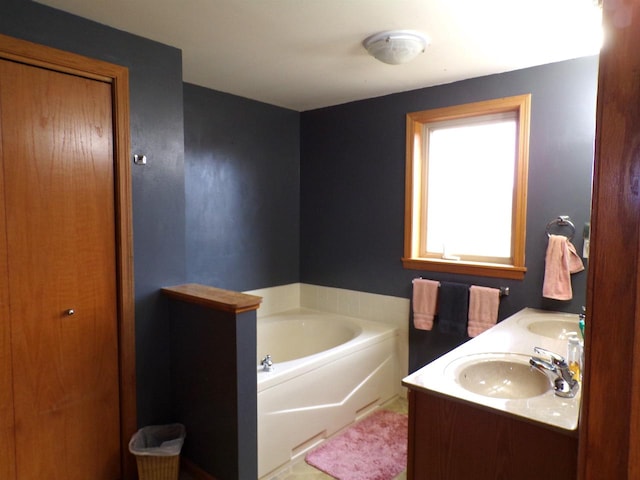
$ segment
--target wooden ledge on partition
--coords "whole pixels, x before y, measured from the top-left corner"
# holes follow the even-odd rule
[[[215,310],[233,313],[237,314],[248,311],[257,310],[262,300],[262,297],[218,288],[199,284],[184,284],[175,286],[162,288],[161,291],[168,297],[190,303],[198,304]]]

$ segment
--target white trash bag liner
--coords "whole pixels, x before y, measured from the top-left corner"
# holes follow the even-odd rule
[[[179,455],[186,435],[185,427],[180,423],[164,425],[155,425],[144,427],[137,431],[132,437],[129,443],[129,451],[136,456],[172,456]]]

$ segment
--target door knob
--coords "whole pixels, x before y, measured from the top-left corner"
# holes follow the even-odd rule
[[[68,311],[66,312],[68,316],[71,316],[75,314],[75,313],[74,309],[68,309],[70,310],[66,310]]]

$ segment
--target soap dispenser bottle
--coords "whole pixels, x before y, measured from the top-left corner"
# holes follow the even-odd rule
[[[579,326],[583,339],[584,339],[585,322],[586,318],[586,307],[582,305],[582,312],[579,316]]]
[[[571,335],[568,337],[567,352],[567,362],[569,366],[569,369],[572,373],[574,380],[581,381],[582,365],[582,343],[577,335]]]

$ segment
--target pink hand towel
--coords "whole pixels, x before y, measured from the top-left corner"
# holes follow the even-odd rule
[[[581,258],[577,253],[574,245],[567,238],[567,246],[569,254],[569,258],[568,262],[569,266],[569,272],[572,274],[577,273],[584,270],[584,266],[583,262]]]
[[[436,312],[439,282],[425,279],[413,279],[413,320],[415,329],[428,330],[432,330],[434,318]]]
[[[500,290],[495,288],[476,286],[474,285],[470,287],[469,308],[467,332],[469,337],[474,337],[495,325],[498,317]]]
[[[543,286],[543,296],[547,298],[559,300],[572,300],[572,288],[570,275],[584,270],[584,266],[573,245],[566,236],[558,235],[550,235],[545,261],[545,272]]]

